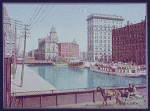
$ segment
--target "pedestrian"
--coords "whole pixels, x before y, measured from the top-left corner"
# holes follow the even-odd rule
[[[129,84],[128,92],[130,93],[133,92],[133,87],[132,89],[131,84]]]
[[[133,91],[128,95],[130,96],[135,96],[136,94],[136,88],[133,84],[132,87]]]

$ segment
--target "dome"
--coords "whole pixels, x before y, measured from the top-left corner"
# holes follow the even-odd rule
[[[50,34],[51,33],[56,33],[56,30],[54,26],[51,28]]]
[[[77,43],[77,42],[74,38],[73,43]]]

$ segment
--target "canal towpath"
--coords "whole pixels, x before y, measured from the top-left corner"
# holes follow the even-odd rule
[[[16,73],[14,79],[12,75],[11,80],[11,93],[15,93],[22,92],[20,93],[31,92],[37,91],[52,90],[57,90],[56,88],[46,81],[41,77],[37,74],[31,69],[26,65],[24,65],[24,72],[23,83],[23,87],[20,87],[21,77],[22,65],[17,65],[17,68]]]

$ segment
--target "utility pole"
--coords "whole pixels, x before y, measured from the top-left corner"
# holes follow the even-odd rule
[[[17,61],[16,48],[17,40],[16,27],[16,19],[15,22],[15,45],[14,58],[14,68],[16,73],[17,65]]]
[[[21,78],[20,87],[23,87],[23,81],[24,71],[24,67],[25,55],[26,43],[26,39],[27,35],[26,37],[27,33],[27,30],[30,30],[28,29],[27,28],[27,25],[25,25],[25,30],[24,34],[25,32],[24,39],[24,45],[23,58],[22,65]]]

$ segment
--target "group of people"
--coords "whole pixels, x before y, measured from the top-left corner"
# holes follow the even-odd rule
[[[129,89],[128,87],[129,95],[127,96],[135,96],[136,94],[136,88],[133,84],[131,88],[131,84],[129,84]]]
[[[128,97],[137,95],[136,94],[136,88],[133,84],[132,87],[130,83],[127,91],[125,91],[125,93],[127,96]]]

